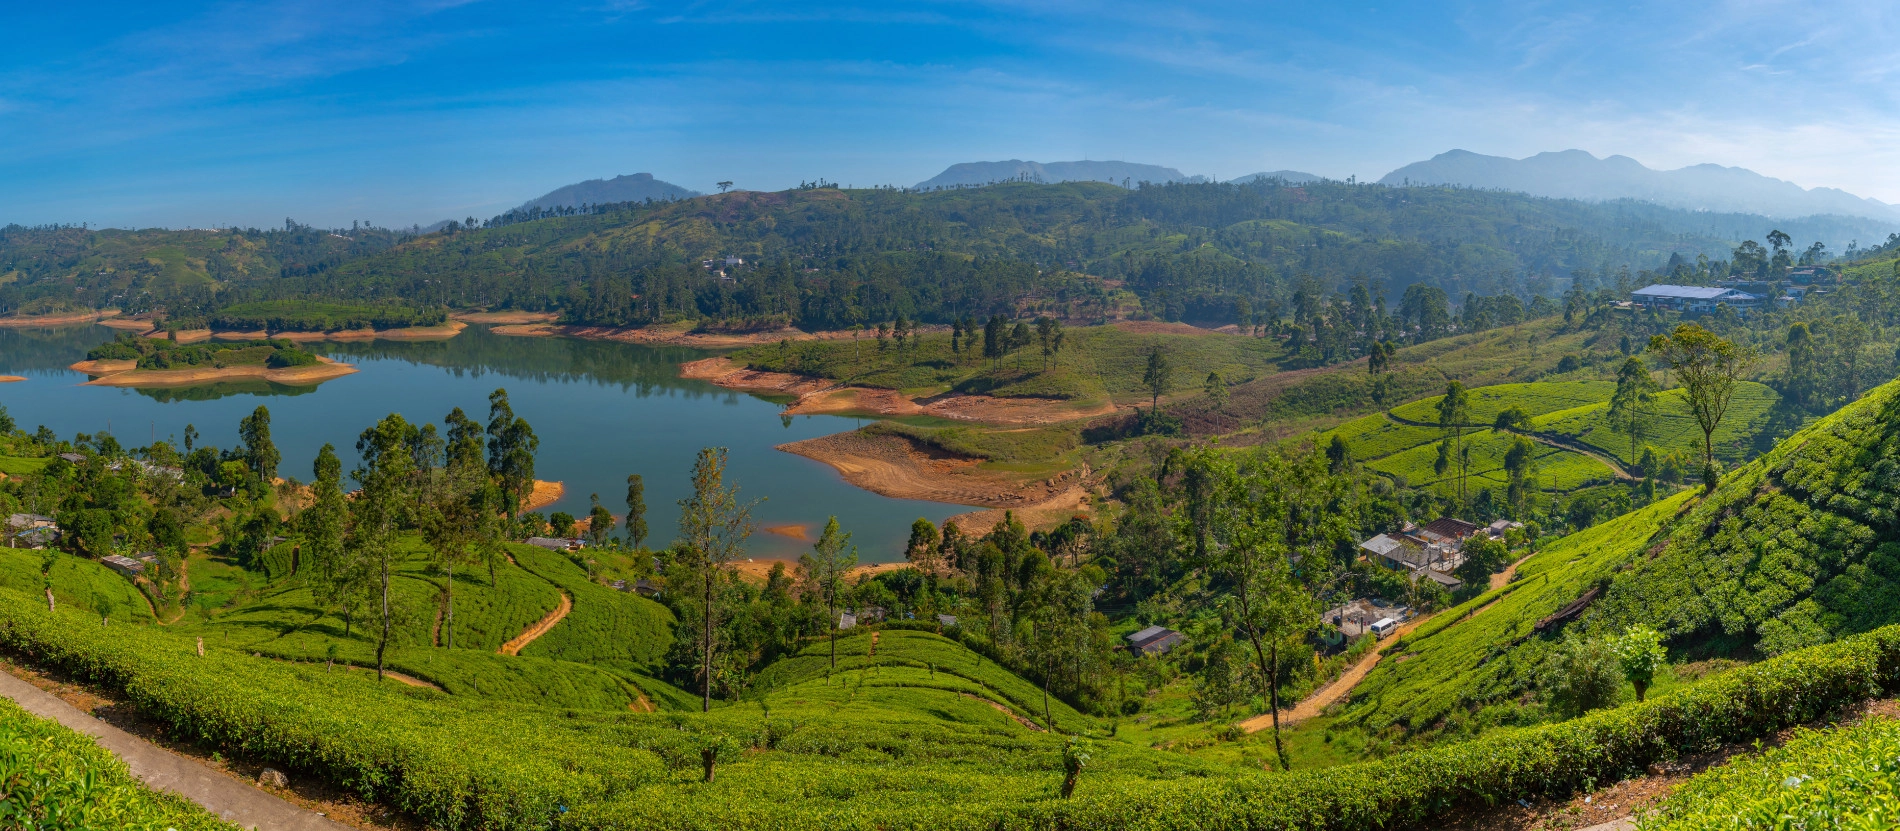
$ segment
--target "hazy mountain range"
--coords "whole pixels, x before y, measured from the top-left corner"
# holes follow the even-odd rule
[[[1457,185],[1515,191],[1540,196],[1598,201],[1628,198],[1689,210],[1748,213],[1777,218],[1830,214],[1900,220],[1900,208],[1833,188],[1807,188],[1740,168],[1703,164],[1666,171],[1651,169],[1628,157],[1615,155],[1600,159],[1587,152],[1573,149],[1514,159],[1455,150],[1398,169],[1379,180],[1384,185]]]
[[[936,176],[919,183],[916,187],[925,190],[943,187],[976,186],[1021,179],[1046,183],[1073,181],[1094,181],[1133,185],[1140,182],[1162,183],[1169,182],[1206,182],[1206,177],[1185,175],[1175,168],[1118,161],[1076,161],[1041,163],[1033,161],[1009,160],[993,162],[973,162],[953,164]]]

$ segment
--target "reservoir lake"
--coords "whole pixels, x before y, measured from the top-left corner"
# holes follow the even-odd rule
[[[202,442],[226,448],[237,444],[237,422],[261,404],[271,412],[273,438],[283,456],[278,475],[309,482],[317,450],[326,442],[335,446],[348,471],[356,463],[355,437],[392,411],[412,421],[438,423],[458,405],[479,423],[487,420],[489,393],[506,387],[514,412],[529,421],[540,440],[535,476],[565,483],[564,498],[541,511],[585,516],[593,493],[616,517],[625,513],[626,476],[636,472],[644,477],[650,547],[660,548],[677,535],[678,500],[690,494],[689,471],[700,447],[729,447],[728,484],[739,486],[741,501],[763,498],[752,510],[760,528],[747,549],[754,558],[795,557],[811,543],[764,530],[769,526],[804,526],[812,538],[832,514],[853,537],[863,562],[901,561],[911,522],[922,516],[938,523],[968,507],[888,498],[849,485],[828,465],[774,449],[776,445],[853,429],[865,421],[839,416],[781,416],[781,403],[678,377],[679,364],[712,354],[692,349],[561,338],[496,336],[485,326],[471,325],[454,339],[432,342],[380,341],[313,344],[313,351],[356,366],[358,372],[308,388],[256,380],[162,389],[83,386],[88,376],[66,368],[116,332],[103,326],[0,330],[0,375],[23,375],[27,381],[0,384],[0,403],[28,433],[44,423],[63,438],[109,430],[126,447],[145,446],[154,437],[180,444],[187,424],[194,425]]]

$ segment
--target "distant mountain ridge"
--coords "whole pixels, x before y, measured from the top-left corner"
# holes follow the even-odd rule
[[[916,187],[925,190],[945,187],[974,186],[1023,179],[1048,183],[1075,181],[1095,181],[1130,186],[1142,182],[1205,182],[1207,177],[1185,175],[1175,168],[1118,161],[1078,161],[1041,163],[1033,161],[1008,160],[992,162],[973,162],[953,164],[934,177],[919,183]]]
[[[1455,185],[1516,191],[1538,196],[1599,201],[1629,198],[1682,209],[1759,214],[1775,219],[1830,214],[1900,221],[1900,207],[1832,188],[1807,188],[1741,168],[1704,164],[1666,171],[1649,168],[1627,156],[1613,155],[1600,159],[1587,152],[1573,149],[1516,159],[1455,150],[1395,170],[1378,181],[1385,185]]]
[[[1232,184],[1245,184],[1263,180],[1278,180],[1295,185],[1321,181],[1324,177],[1299,171],[1287,170],[1274,171],[1249,174],[1228,180]]]
[[[523,204],[522,209],[573,207],[588,204],[602,204],[651,200],[668,201],[695,197],[703,194],[655,178],[651,173],[637,173],[629,175],[620,175],[610,179],[594,179],[564,186]]]

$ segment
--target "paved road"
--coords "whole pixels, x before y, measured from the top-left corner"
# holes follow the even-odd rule
[[[157,746],[84,713],[60,699],[8,673],[0,671],[0,693],[35,715],[53,719],[67,727],[95,737],[97,743],[125,760],[132,774],[150,787],[180,794],[233,824],[265,831],[353,831],[348,827],[279,798],[259,788]]]

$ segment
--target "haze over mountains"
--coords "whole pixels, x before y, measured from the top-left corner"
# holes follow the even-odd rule
[[[1459,185],[1516,191],[1539,196],[1601,201],[1629,198],[1683,209],[1757,214],[1776,218],[1832,214],[1892,220],[1900,218],[1900,207],[1831,188],[1807,188],[1740,168],[1703,164],[1667,171],[1653,170],[1626,156],[1614,155],[1600,159],[1585,151],[1572,149],[1515,159],[1455,150],[1399,168],[1378,181],[1386,185]]]
[[[1189,176],[1174,168],[1118,161],[1079,161],[1040,163],[1033,161],[1009,160],[993,162],[973,162],[953,164],[936,176],[919,183],[915,187],[925,190],[944,187],[975,186],[1020,179],[1048,183],[1075,181],[1100,181],[1118,185],[1139,183],[1206,182],[1205,176]]]

